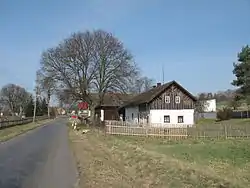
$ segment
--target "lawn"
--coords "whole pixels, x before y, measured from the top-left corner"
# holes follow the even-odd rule
[[[134,187],[138,188],[143,187],[165,188],[193,187],[197,188],[214,187],[228,188],[239,187],[250,187],[250,140],[194,140],[172,141],[161,139],[141,137],[109,136],[105,136],[102,132],[92,131],[83,135],[77,134],[70,129],[69,134],[72,147],[79,165],[79,169],[80,187],[125,187]]]
[[[222,102],[217,102],[216,107],[217,105],[217,109],[221,109],[225,107],[230,107],[231,105],[230,106],[230,101],[220,101]],[[245,100],[240,100],[239,103],[240,104],[238,108],[238,110],[247,110],[247,108],[248,110],[247,105]]]
[[[218,125],[222,124],[231,125],[237,126],[248,125],[250,126],[250,118],[234,119],[226,120],[222,121],[218,121],[215,119],[208,119],[204,118],[199,120],[198,121],[196,125],[200,126],[200,125],[204,126],[205,125]]]
[[[42,120],[34,123],[30,123],[7,128],[0,130],[0,142],[8,140],[14,137],[19,135],[36,128],[42,125],[47,122],[52,121],[50,120]]]

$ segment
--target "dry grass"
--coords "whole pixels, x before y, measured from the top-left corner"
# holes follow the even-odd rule
[[[19,135],[36,128],[45,123],[50,121],[52,120],[43,120],[39,121],[35,123],[30,123],[7,128],[0,130],[0,142],[8,140],[14,137]]]
[[[218,188],[249,187],[250,183],[250,163],[248,162],[250,154],[250,142],[248,141],[214,141],[192,141],[175,142],[167,141],[162,139],[115,136],[106,136],[100,132],[92,131],[84,135],[78,134],[71,130],[69,134],[72,147],[79,165],[79,169],[80,187],[99,187],[108,188],[112,187],[119,188],[129,188],[133,187],[138,188],[150,187],[159,188],[178,188],[183,187],[187,188],[192,187],[197,188],[214,187]]]

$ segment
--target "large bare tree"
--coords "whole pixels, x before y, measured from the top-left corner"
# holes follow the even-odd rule
[[[15,113],[19,113],[19,115],[22,115],[23,110],[25,109],[29,101],[30,97],[31,94],[25,90],[26,89],[22,87],[14,84],[8,84],[4,86],[3,86],[0,92],[0,100],[3,105],[7,106],[7,107],[14,116]]]
[[[117,92],[121,92],[125,93],[129,90],[130,82],[131,78],[135,77],[138,71],[136,66],[133,60],[133,57],[129,51],[124,47],[123,43],[111,34],[101,30],[93,32],[94,43],[93,56],[93,61],[97,68],[95,72],[93,81],[94,89],[98,92],[99,96],[99,101],[100,105],[103,101],[104,96],[106,92],[111,91]]]
[[[66,39],[56,47],[50,49],[46,51],[42,54],[41,67],[41,72],[45,75],[50,75],[56,83],[60,88],[64,88],[69,90],[72,97],[76,99],[80,99],[85,100],[90,103],[92,103],[91,99],[88,94],[90,88],[90,84],[94,76],[95,66],[92,60],[93,40],[92,34],[89,31],[84,33],[79,33],[73,34],[70,38]]]
[[[130,79],[137,73],[135,64],[132,56],[120,41],[111,34],[101,30],[90,32],[90,31],[74,33],[57,46],[57,47],[49,49],[42,54],[41,65],[41,70],[42,74],[46,75],[55,81],[57,86],[61,88],[66,89],[70,92],[71,97],[80,100],[86,101],[91,105],[93,104],[93,98],[91,98],[90,92],[95,92],[99,93],[99,101],[94,101],[100,104],[103,102],[103,97],[107,91],[116,91],[123,92],[127,91]]]

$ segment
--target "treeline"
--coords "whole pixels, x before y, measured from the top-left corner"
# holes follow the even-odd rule
[[[217,102],[232,101],[234,98],[236,94],[236,90],[229,89],[225,91],[220,91],[215,93],[209,92],[203,92],[198,94],[198,98],[202,100],[209,99],[216,99]]]
[[[3,86],[0,91],[0,112],[5,116],[20,116],[20,117],[24,116],[29,117],[33,116],[35,102],[33,95],[24,88],[18,85],[14,84],[8,84],[4,86]],[[39,96],[36,100],[36,115],[40,116],[43,115],[47,115],[48,111],[48,105],[45,97]]]

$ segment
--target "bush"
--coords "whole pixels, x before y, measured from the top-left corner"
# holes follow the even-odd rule
[[[218,110],[217,115],[217,119],[221,121],[223,120],[227,120],[231,119],[232,115],[232,109],[227,107],[222,108],[224,109]]]

